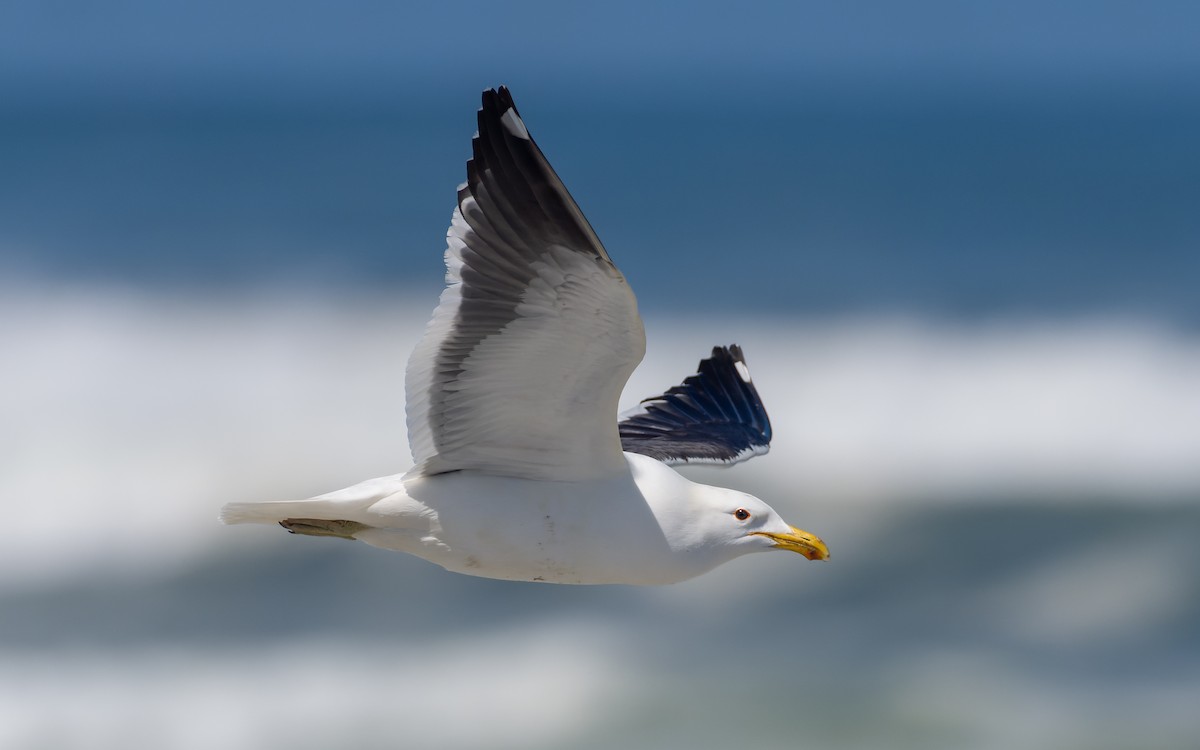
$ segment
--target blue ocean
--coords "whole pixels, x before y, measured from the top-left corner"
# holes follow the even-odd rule
[[[978,92],[957,81],[900,93],[865,83],[849,90],[803,81],[782,81],[745,91],[712,90],[691,81],[666,92],[611,90],[593,99],[586,90],[514,89],[539,141],[648,306],[781,313],[911,312],[971,318],[1011,315],[1130,314],[1193,327],[1200,318],[1193,282],[1200,277],[1200,148],[1200,96],[1189,90],[1142,91],[1132,86],[1097,86],[1064,93],[1049,87]],[[436,286],[454,187],[464,179],[479,90],[435,91],[426,87],[392,92],[284,92],[264,99],[208,91],[100,101],[11,101],[2,107],[0,150],[5,164],[0,207],[9,264],[35,275],[92,281],[200,288],[304,282]]]

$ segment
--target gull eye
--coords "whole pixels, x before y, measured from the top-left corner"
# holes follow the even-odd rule
[[[739,508],[734,511],[733,515],[736,519],[740,521],[744,521],[750,518],[751,514],[744,508]]]

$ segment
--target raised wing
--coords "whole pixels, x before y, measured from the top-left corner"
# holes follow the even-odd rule
[[[466,181],[458,190],[458,202],[447,237],[447,284],[424,336],[409,360],[406,377],[407,423],[415,465],[410,475],[428,475],[466,469],[524,478],[567,480],[595,478],[626,469],[615,419],[620,391],[645,352],[645,338],[634,295],[571,196],[529,134],[506,88],[485,91]]]
[[[638,406],[622,414],[619,429],[623,450],[655,458],[668,464],[700,463],[731,465],[754,456],[768,453],[772,433],[768,416],[752,381],[740,347],[732,344],[728,347],[714,347],[710,358],[700,361],[697,372],[661,395],[643,400]]]

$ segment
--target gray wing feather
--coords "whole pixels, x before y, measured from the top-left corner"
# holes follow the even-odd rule
[[[530,136],[506,89],[484,91],[472,155],[447,237],[447,286],[424,337],[410,359],[406,380],[409,436],[417,475],[467,469],[531,478],[568,479],[601,475],[624,468],[614,417],[621,388],[644,353],[644,334],[632,292],[569,193]]]

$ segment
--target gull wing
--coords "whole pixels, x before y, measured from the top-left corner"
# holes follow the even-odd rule
[[[751,378],[740,347],[732,344],[728,347],[714,347],[711,356],[699,363],[698,372],[661,395],[646,399],[620,416],[619,431],[624,450],[649,456],[668,464],[700,463],[730,465],[768,452],[772,433],[768,416]]]
[[[468,470],[532,479],[577,480],[596,478],[626,470],[615,418],[620,392],[645,351],[645,336],[634,295],[574,200],[529,134],[506,88],[484,91],[472,156],[447,236],[447,285],[424,335],[409,360],[406,376],[407,426],[415,465],[409,476]]]

